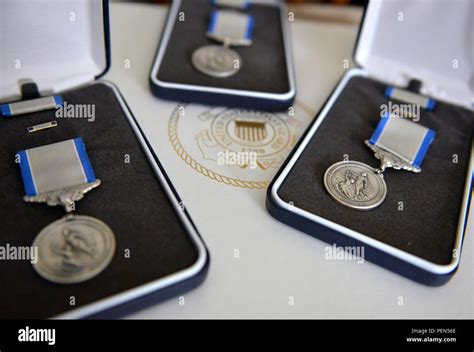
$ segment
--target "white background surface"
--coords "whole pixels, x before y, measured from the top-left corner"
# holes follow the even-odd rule
[[[199,288],[184,294],[185,304],[180,306],[178,297],[134,314],[129,318],[473,318],[473,297],[472,244],[473,222],[468,224],[459,271],[447,285],[437,288],[428,287],[415,283],[370,263],[361,264],[351,261],[330,261],[324,259],[326,244],[274,220],[265,209],[265,191],[236,188],[215,182],[194,171],[175,154],[168,137],[168,121],[171,113],[177,104],[158,100],[150,92],[148,78],[166,15],[166,8],[152,5],[111,4],[112,68],[105,78],[117,84],[160,159],[191,215],[210,251],[211,263],[208,278]],[[299,20],[298,16],[292,26],[298,86],[298,100],[303,101],[314,113],[319,109],[344,71],[343,60],[351,59],[358,26],[305,20]],[[275,171],[264,173],[269,182]],[[234,258],[234,249],[239,249],[240,258]],[[290,297],[294,298],[294,305],[289,305]]]

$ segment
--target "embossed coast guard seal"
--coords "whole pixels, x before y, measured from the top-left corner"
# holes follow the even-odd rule
[[[297,103],[291,113],[275,113],[235,108],[215,107],[209,107],[198,105],[178,105],[170,117],[169,126],[169,138],[174,149],[181,159],[192,168],[201,174],[215,181],[232,186],[244,188],[266,189],[275,172],[280,166],[313,116],[313,112],[302,103]]]

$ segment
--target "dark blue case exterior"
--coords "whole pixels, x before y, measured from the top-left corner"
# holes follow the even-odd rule
[[[270,193],[270,188],[267,194],[266,205],[267,209],[272,216],[282,222],[290,226],[328,243],[343,247],[348,246],[353,246],[364,247],[365,254],[364,259],[419,283],[430,286],[440,286],[446,284],[457,270],[457,266],[450,274],[441,275],[437,275],[419,268],[407,262],[401,260],[375,248],[344,235],[335,230],[299,216],[280,207],[274,202]]]
[[[111,65],[111,52],[110,29],[110,23],[109,4],[109,0],[102,0],[103,11],[104,21],[104,40],[106,48],[106,66],[103,72],[99,75],[95,77],[96,80],[100,78],[106,74],[109,69]]]
[[[244,108],[257,110],[278,111],[284,110],[292,106],[295,99],[295,95],[286,100],[274,100],[255,97],[245,97],[236,95],[219,93],[194,91],[163,87],[155,84],[150,77],[150,86],[153,94],[160,99],[183,102],[184,103],[194,103],[206,105],[213,105]]]

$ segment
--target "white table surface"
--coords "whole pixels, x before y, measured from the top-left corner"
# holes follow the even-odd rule
[[[370,263],[360,264],[349,261],[329,261],[324,258],[326,244],[291,228],[273,219],[265,210],[265,191],[236,188],[221,184],[204,177],[193,170],[178,157],[172,148],[168,136],[168,122],[171,112],[177,104],[158,100],[150,92],[148,78],[167,11],[166,7],[153,5],[116,3],[111,6],[112,67],[105,78],[117,84],[164,166],[191,215],[210,251],[211,265],[207,279],[201,286],[183,295],[185,304],[177,297],[135,313],[129,318],[473,318],[473,244],[471,235],[474,231],[472,216],[468,225],[460,268],[452,280],[444,287],[430,288],[413,282]],[[305,104],[307,113],[301,118],[302,124],[295,133],[301,133],[311,120],[310,115],[319,109],[345,69],[342,63],[351,57],[358,26],[349,24],[297,19],[292,25],[298,85],[298,100]],[[276,169],[260,173],[269,182]],[[238,259],[234,255],[236,248],[240,255]],[[188,128],[196,128],[191,121]],[[316,6],[312,12],[319,12]]]

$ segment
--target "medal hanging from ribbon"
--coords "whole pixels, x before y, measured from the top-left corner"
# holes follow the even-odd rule
[[[367,146],[373,150],[376,158],[380,160],[380,167],[376,169],[357,161],[342,161],[331,166],[324,175],[324,183],[328,192],[335,200],[344,205],[359,210],[370,210],[382,204],[387,194],[387,187],[383,177],[383,172],[388,168],[411,171],[417,173],[421,172],[421,165],[436,135],[434,131],[411,121],[395,116],[384,115],[381,119],[370,139],[365,142]]]
[[[222,9],[212,11],[207,32],[208,37],[222,44],[223,45],[207,45],[199,48],[192,54],[192,62],[195,68],[207,75],[214,77],[223,78],[235,75],[240,69],[242,65],[242,58],[237,52],[229,47],[248,46],[252,45],[252,40],[254,28],[254,19],[251,15],[238,11]],[[244,1],[232,1],[233,7],[242,8],[248,8],[248,2]],[[216,5],[225,5],[228,1],[216,1]]]
[[[50,206],[63,206],[67,214],[65,217],[49,225],[40,232],[32,245],[38,248],[38,261],[34,266],[37,272],[46,279],[58,283],[75,283],[87,280],[99,274],[111,262],[115,249],[115,238],[112,231],[106,224],[99,220],[88,216],[79,216],[71,214],[75,209],[75,202],[81,200],[85,194],[100,185],[101,181],[96,178],[82,139],[78,138],[22,151],[17,154],[19,158],[21,172],[26,193],[24,200],[28,202],[46,203]]]

